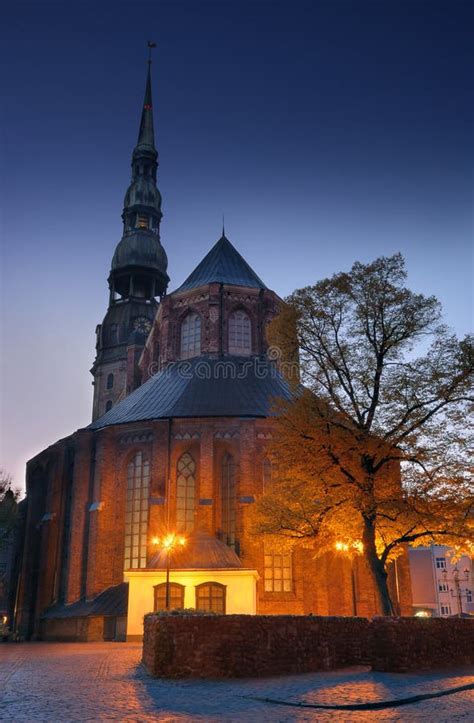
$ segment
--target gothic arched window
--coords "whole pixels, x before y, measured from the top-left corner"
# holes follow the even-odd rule
[[[228,325],[228,339],[229,353],[240,355],[249,355],[251,352],[251,322],[249,317],[245,311],[241,310],[237,310],[230,314]]]
[[[113,373],[109,373],[107,377],[107,389],[112,389],[114,384],[114,375]]]
[[[194,521],[196,490],[195,477],[195,472],[196,466],[193,458],[187,451],[179,459],[177,465],[177,499],[176,522],[177,530],[181,532],[191,532],[194,527]]]
[[[178,583],[170,583],[169,604],[169,609],[184,609],[184,596],[185,586]],[[162,583],[154,586],[154,611],[166,610],[166,583]]]
[[[221,473],[221,524],[226,544],[235,549],[236,541],[236,467],[234,459],[231,454],[226,454],[222,460]]]
[[[194,312],[190,312],[183,321],[181,325],[181,358],[185,359],[199,355],[201,350],[201,320],[199,315]]]
[[[215,582],[209,582],[196,586],[196,609],[204,611],[225,614],[226,604],[226,586]]]
[[[124,565],[125,569],[134,568],[146,568],[147,547],[148,515],[150,476],[150,465],[149,461],[142,452],[137,452],[127,466],[127,487],[125,533],[125,546]]]

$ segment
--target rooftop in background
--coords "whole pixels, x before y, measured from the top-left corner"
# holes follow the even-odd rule
[[[184,282],[174,293],[192,289],[214,282],[256,288],[266,289],[266,286],[223,233],[223,235]]]

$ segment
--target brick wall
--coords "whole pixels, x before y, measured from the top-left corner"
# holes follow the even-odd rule
[[[296,616],[246,616],[150,615],[145,616],[143,655],[143,662],[148,671],[156,677],[179,678],[206,678],[262,676],[329,670],[351,665],[371,664],[374,670],[400,672],[474,663],[474,620],[457,619],[376,618],[370,621],[364,618]]]
[[[422,669],[431,669],[474,664],[474,620],[455,618],[444,619],[440,618],[376,618],[370,623],[373,630],[373,641],[372,664],[375,671],[406,672]]]
[[[347,665],[366,662],[365,655],[369,631],[369,621],[361,618],[329,618],[294,616],[248,616],[240,615],[218,616],[165,616],[147,615],[145,619],[145,630],[143,652],[143,662],[152,675],[172,678],[191,677],[213,678],[276,675],[283,673],[298,673],[336,668]]]

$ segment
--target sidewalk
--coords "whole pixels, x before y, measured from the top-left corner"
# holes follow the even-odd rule
[[[276,678],[214,681],[167,681],[151,679],[140,665],[141,645],[114,643],[24,643],[0,645],[0,720],[87,721],[105,720],[154,721],[349,721],[474,721],[474,688],[406,705],[376,710],[326,710],[318,708],[301,708],[267,702],[261,699],[269,698],[291,704],[326,705],[340,706],[402,699],[474,684],[474,669],[412,674],[373,673],[363,668]]]

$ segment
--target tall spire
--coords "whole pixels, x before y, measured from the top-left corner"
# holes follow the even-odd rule
[[[154,138],[153,113],[151,83],[151,49],[157,45],[148,40],[149,54],[147,76],[145,92],[137,144],[134,152],[134,156],[142,151],[146,151],[156,153]]]

